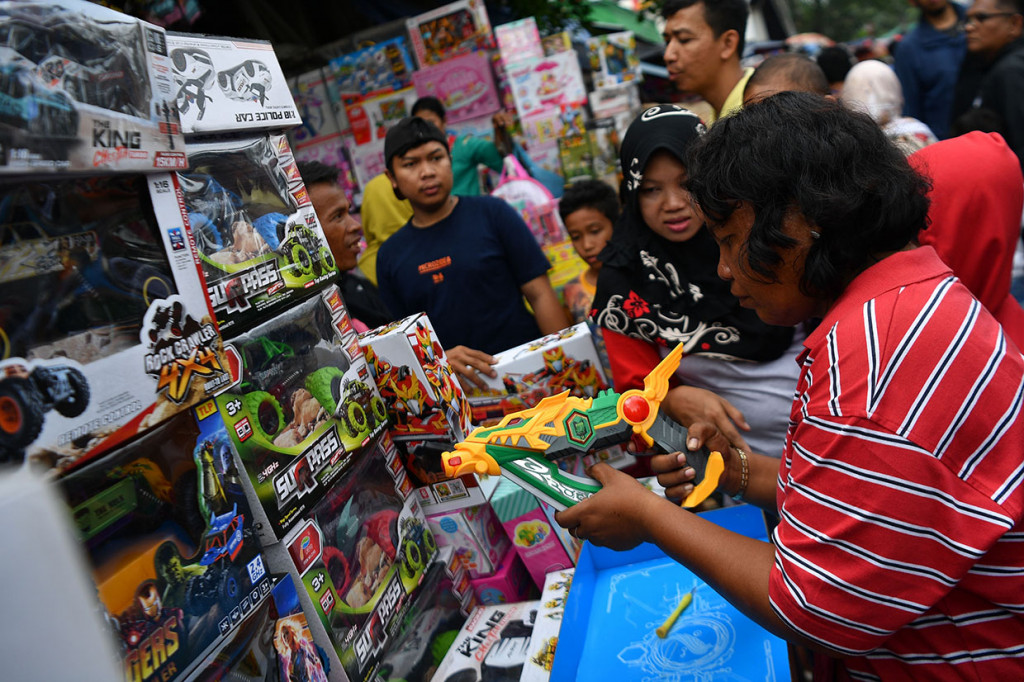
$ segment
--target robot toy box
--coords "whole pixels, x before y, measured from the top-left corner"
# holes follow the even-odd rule
[[[326,682],[331,672],[330,662],[322,645],[314,640],[293,579],[289,574],[271,577],[276,580],[268,597],[242,621],[229,639],[201,662],[188,682],[219,682],[224,679],[236,682],[274,682],[278,680],[305,680],[309,682]]]
[[[331,641],[330,651],[352,682],[374,679],[375,670],[389,649],[438,549],[386,433],[367,455],[359,458],[350,472],[335,485],[283,542],[268,548],[270,566],[275,570],[288,570],[300,579],[307,613],[317,615],[316,621]]]
[[[186,168],[186,159],[174,94],[164,29],[83,0],[38,1],[0,1],[0,173],[24,175],[28,173],[133,171],[148,172]]]
[[[539,600],[479,606],[470,614],[439,666],[432,679],[438,682],[459,682],[471,680],[483,682],[519,680],[529,654],[529,646],[537,614],[541,604]]]
[[[192,412],[183,413],[112,453],[62,478],[58,483],[69,507],[71,519],[87,552],[99,600],[122,657],[124,679],[133,682],[182,680],[269,595],[271,583],[252,525],[250,511],[233,464],[228,436],[212,402],[205,402]]]
[[[176,174],[184,195],[184,211],[206,281],[207,292],[220,329],[226,337],[266,320],[315,289],[325,287],[338,270],[284,135],[270,134],[190,144],[188,148],[190,171]]]
[[[482,377],[488,385],[487,390],[474,387],[468,390],[468,397],[473,413],[473,421],[479,424],[496,422],[506,414],[536,405],[542,398],[568,390],[577,397],[595,397],[599,391],[609,388],[610,383],[605,376],[587,323],[579,323],[558,332],[496,354],[497,363],[493,367],[497,373],[496,378]]]
[[[300,123],[298,111],[272,45],[264,41],[218,38],[172,32],[167,35],[167,48],[171,63],[177,106],[184,134],[199,134],[227,131],[288,128]]]
[[[340,479],[370,440],[386,428],[386,412],[364,359],[338,289],[334,285],[225,345],[235,382],[216,399],[245,476],[246,488],[258,516],[255,527],[264,543],[272,543],[283,537]]]
[[[0,185],[0,297],[4,311],[0,333],[0,460],[21,461],[27,456],[35,467],[66,469],[88,456],[108,449],[224,388],[230,380],[218,333],[196,267],[195,255],[186,239],[173,180],[170,174],[73,177]]]
[[[360,342],[392,422],[391,433],[395,438],[435,436],[461,440],[473,429],[469,404],[426,315],[418,313],[401,320],[361,334]]]

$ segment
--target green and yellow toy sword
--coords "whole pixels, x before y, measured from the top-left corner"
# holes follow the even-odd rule
[[[600,484],[592,478],[576,476],[559,469],[556,461],[571,454],[582,454],[616,445],[635,437],[647,448],[642,454],[684,452],[689,465],[695,469],[696,488],[682,503],[685,508],[697,505],[716,488],[724,466],[721,454],[703,449],[690,453],[685,447],[687,432],[683,426],[659,413],[659,407],[668,391],[670,378],[678,366],[683,350],[681,343],[645,377],[643,390],[631,389],[620,395],[609,389],[592,398],[571,397],[568,391],[542,400],[535,406],[506,416],[495,426],[477,428],[453,450],[441,454],[446,475],[453,477],[468,473],[502,475],[559,510],[572,506],[600,489]]]

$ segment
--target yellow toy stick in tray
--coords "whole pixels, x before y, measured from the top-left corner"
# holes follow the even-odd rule
[[[684,595],[676,609],[672,612],[662,625],[656,629],[657,636],[662,639],[666,638],[673,625],[686,608],[691,604],[695,588],[694,588]]]
[[[453,477],[468,473],[503,475],[559,510],[569,507],[601,489],[595,479],[571,475],[558,468],[556,460],[574,454],[583,454],[634,439],[642,446],[653,449],[640,454],[684,452],[688,462],[696,471],[696,487],[683,503],[686,508],[699,504],[716,488],[724,466],[721,454],[703,448],[696,452],[686,451],[687,430],[658,411],[669,388],[669,380],[678,366],[683,350],[681,343],[660,362],[644,380],[644,390],[632,389],[619,394],[607,389],[593,398],[571,397],[568,392],[546,398],[533,407],[507,415],[496,426],[477,428],[453,450],[442,454],[446,476]]]

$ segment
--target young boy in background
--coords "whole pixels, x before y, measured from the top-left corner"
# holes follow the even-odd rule
[[[613,234],[614,225],[618,218],[620,208],[616,191],[602,180],[583,180],[567,186],[559,204],[559,212],[575,250],[588,267],[580,276],[566,284],[563,289],[564,305],[573,323],[588,321],[596,289],[597,281],[601,266],[599,255]],[[597,325],[589,324],[606,375],[610,378],[611,373],[600,329]]]

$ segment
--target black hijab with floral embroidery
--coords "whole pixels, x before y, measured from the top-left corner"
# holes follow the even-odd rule
[[[688,145],[706,130],[698,116],[675,105],[659,105],[646,110],[632,122],[621,143],[620,158],[625,177],[621,189],[623,211],[612,239],[599,256],[602,263],[590,318],[600,326],[625,335],[671,348],[683,342],[686,354],[714,355],[726,359],[767,361],[779,358],[792,342],[793,328],[765,325],[752,310],[742,308],[729,290],[729,284],[717,277],[718,249],[706,226],[686,242],[673,243],[654,233],[644,222],[639,209],[638,193],[648,161],[655,151],[665,149],[685,163]]]

